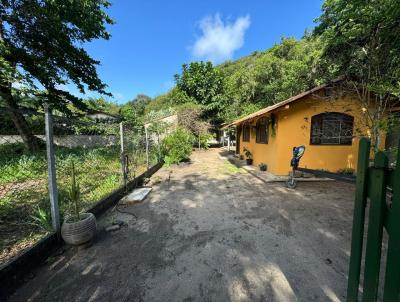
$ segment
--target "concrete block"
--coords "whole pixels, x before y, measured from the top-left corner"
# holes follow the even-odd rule
[[[144,188],[139,188],[135,189],[130,193],[126,196],[121,199],[120,204],[130,204],[134,203],[141,202],[146,198],[151,191],[153,189],[150,187],[142,187]]]

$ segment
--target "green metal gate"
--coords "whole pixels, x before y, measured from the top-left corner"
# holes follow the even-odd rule
[[[388,168],[388,158],[384,152],[377,152],[372,166],[370,163],[370,141],[364,137],[360,142],[357,174],[355,204],[354,210],[352,236],[347,298],[348,302],[358,302],[361,267],[363,256],[363,247],[365,212],[367,206],[369,206],[368,231],[365,253],[364,278],[362,296],[362,302],[370,302],[377,301],[379,287],[383,285],[383,302],[400,302],[400,150],[400,143],[396,154],[397,164],[395,169]],[[384,230],[388,235],[388,245],[384,283],[380,285],[379,276],[381,262],[382,240]]]

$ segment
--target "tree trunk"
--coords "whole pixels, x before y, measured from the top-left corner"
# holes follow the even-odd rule
[[[4,100],[5,105],[8,113],[9,113],[10,117],[19,133],[25,145],[29,151],[39,151],[40,147],[39,139],[34,136],[27,122],[22,114],[19,110],[18,106],[14,98],[11,93],[11,88],[3,87],[0,88],[1,96]]]

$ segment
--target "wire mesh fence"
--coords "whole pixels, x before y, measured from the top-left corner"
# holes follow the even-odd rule
[[[54,114],[52,127],[56,177],[57,198],[61,220],[71,213],[73,207],[70,197],[72,163],[75,167],[76,177],[80,187],[80,205],[83,210],[89,208],[103,198],[122,186],[132,181],[139,175],[158,162],[159,158],[160,146],[154,139],[150,129],[146,129],[142,126],[135,126],[128,123],[120,123],[116,120],[93,120],[84,117],[68,118]],[[8,116],[3,114],[0,118],[0,264],[7,262],[25,248],[31,245],[46,234],[53,231],[49,189],[48,158],[46,152],[45,113],[33,111],[28,113],[20,112],[25,118],[34,136],[29,138],[37,141],[39,148],[35,150],[29,150],[26,143],[20,135],[13,122]]]
[[[47,186],[47,170],[46,153],[44,148],[37,150],[27,151],[23,138],[19,135],[18,131],[10,117],[2,111],[0,118],[0,264],[17,254],[19,251],[47,233],[46,229],[41,227],[40,222],[37,220],[40,215],[38,212],[38,205],[48,201]],[[24,116],[34,137],[29,139],[35,140],[43,146],[45,143],[44,114],[39,112],[31,111],[13,112],[16,114],[20,114]]]
[[[62,221],[64,216],[71,214],[74,205],[70,199],[72,164],[75,168],[76,178],[80,188],[80,207],[83,211],[121,186],[123,178],[121,166],[120,153],[120,147],[119,124],[114,122],[94,121],[87,119],[68,119],[55,116],[53,125],[54,129],[54,145],[58,195],[58,202]],[[48,204],[45,209],[47,226],[50,227],[51,219]]]
[[[158,156],[158,143],[152,139],[152,133],[150,128],[146,128],[142,126],[139,127],[131,124],[125,123],[121,128],[123,140],[123,144],[121,148],[123,155],[122,159],[126,177],[125,182],[129,182],[135,179],[136,176],[146,171],[150,167],[157,163],[160,159]]]

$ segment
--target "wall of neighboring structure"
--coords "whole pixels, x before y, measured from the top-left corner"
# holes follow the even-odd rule
[[[144,126],[146,128],[150,128],[150,130],[154,122],[155,125],[159,124],[162,124],[166,128],[164,134],[160,135],[160,137],[158,138],[157,134],[150,131],[149,136],[150,136],[150,140],[154,141],[156,144],[158,141],[158,139],[162,140],[167,135],[175,130],[178,126],[178,116],[175,114],[172,115],[158,119],[152,122],[145,123]]]
[[[326,112],[336,112],[345,113],[354,117],[354,122],[353,135],[357,136],[364,135],[368,135],[362,121],[363,117],[362,109],[358,102],[347,97],[341,98],[333,102],[328,101],[316,98],[312,96],[308,96],[289,104],[274,111],[275,118],[277,122],[276,129],[276,136],[271,138],[271,127],[269,133],[269,140],[268,144],[256,144],[256,138],[255,129],[251,128],[251,135],[250,142],[244,142],[241,136],[241,154],[243,154],[243,149],[246,148],[252,152],[255,166],[262,162],[268,164],[268,171],[277,175],[287,175],[291,169],[290,164],[293,146],[297,146],[302,145],[306,146],[306,151],[300,162],[300,166],[311,169],[321,169],[336,172],[340,169],[349,168],[356,169],[359,137],[352,138],[352,145],[310,145],[311,120],[312,116]],[[252,121],[252,125],[256,125],[256,119]]]

